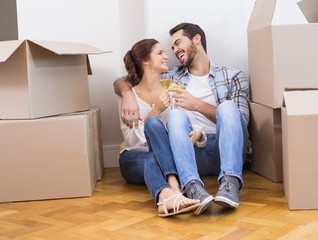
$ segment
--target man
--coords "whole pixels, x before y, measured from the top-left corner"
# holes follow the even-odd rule
[[[219,66],[211,61],[206,52],[206,40],[204,31],[197,25],[190,23],[181,23],[170,30],[172,50],[183,66],[171,69],[165,74],[172,76],[174,83],[183,85],[186,89],[178,89],[174,90],[179,94],[174,94],[175,104],[176,106],[192,112],[197,120],[205,129],[207,137],[207,142],[204,148],[195,147],[196,159],[198,170],[201,176],[210,175],[218,175],[219,188],[215,196],[214,201],[219,204],[226,207],[235,208],[239,206],[239,192],[243,185],[243,181],[242,170],[248,142],[248,133],[247,128],[249,117],[248,101],[249,92],[247,79],[243,72]],[[128,126],[137,126],[140,116],[134,99],[129,86],[123,79],[114,84],[115,92],[123,97],[121,117],[123,122]],[[184,191],[188,198],[192,198],[192,194],[191,186],[185,186]]]

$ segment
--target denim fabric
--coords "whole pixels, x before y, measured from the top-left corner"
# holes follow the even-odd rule
[[[216,112],[216,134],[207,134],[207,145],[203,148],[195,147],[196,159],[199,172],[201,176],[212,175],[218,175],[218,181],[223,177],[224,170],[229,175],[238,177],[243,185],[242,171],[245,158],[248,141],[248,135],[247,122],[233,101],[228,100],[219,105]]]
[[[125,181],[128,183],[134,184],[138,184],[145,183],[144,178],[144,163],[150,159],[151,159],[155,158],[152,152],[148,152],[132,150],[124,150],[119,156],[119,163],[121,174]]]
[[[149,148],[149,152],[137,151],[136,150],[124,151],[120,156],[119,161],[121,173],[124,179],[129,183],[137,184],[145,182],[156,204],[159,197],[158,196],[162,189],[170,187],[166,181],[167,175],[172,174],[177,175],[177,172],[170,147],[168,135],[162,122],[157,117],[150,117],[145,124],[145,134]]]
[[[144,127],[145,134],[149,148],[149,151],[154,154],[155,163],[145,162],[145,169],[144,173],[145,179],[146,184],[154,199],[157,199],[159,194],[164,187],[169,187],[166,180],[169,174],[178,175],[175,163],[172,154],[170,146],[169,141],[168,135],[165,127],[161,120],[156,117],[152,116],[148,118],[145,124],[145,129]]]
[[[189,136],[190,131],[192,131],[192,126],[188,116],[184,110],[174,109],[169,112],[167,118],[167,126],[170,144],[172,151],[173,156],[177,169],[182,190],[187,183],[194,179],[198,180],[203,184],[198,173],[196,164],[195,157],[194,147]]]
[[[167,174],[174,174],[178,177],[182,190],[187,183],[194,179],[198,180],[203,184],[199,176],[197,169],[195,158],[194,148],[189,137],[189,133],[192,129],[188,116],[184,110],[175,109],[168,112],[167,123],[168,132],[161,120],[156,117],[150,117],[145,124],[145,135],[149,146],[149,150],[154,154],[154,158],[157,162],[157,164],[153,164],[149,161],[145,162],[145,169],[144,173],[145,181],[149,190],[155,198],[157,197],[161,190],[167,185],[163,182],[162,178],[166,179]],[[156,166],[159,166],[160,170],[156,169],[150,169]]]

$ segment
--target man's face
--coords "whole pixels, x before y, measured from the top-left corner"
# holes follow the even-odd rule
[[[191,40],[187,37],[183,35],[183,30],[180,30],[176,32],[171,36],[171,47],[175,55],[180,62],[184,67],[190,67],[197,52],[196,46],[195,45],[192,40]]]

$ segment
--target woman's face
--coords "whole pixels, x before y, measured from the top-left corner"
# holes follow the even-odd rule
[[[155,44],[152,51],[150,55],[149,63],[149,67],[150,65],[152,71],[155,71],[159,73],[164,72],[168,70],[167,59],[168,61],[168,56],[167,56],[163,47],[160,43],[156,43],[158,44]]]

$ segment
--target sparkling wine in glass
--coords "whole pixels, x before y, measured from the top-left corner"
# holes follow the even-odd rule
[[[160,81],[162,86],[165,90],[170,88],[172,84],[172,79],[170,78],[163,78],[165,79],[160,79]]]
[[[175,104],[175,100],[173,96],[174,94],[178,94],[179,92],[172,90],[175,88],[184,89],[184,86],[182,85],[172,84],[171,89],[173,93],[172,96],[172,100],[171,109],[175,109],[176,108]]]
[[[172,84],[172,78],[161,78],[160,80],[162,87],[166,90],[170,88]],[[172,102],[172,96],[171,92],[169,92],[170,102]],[[172,110],[172,106],[171,104],[171,108]]]

